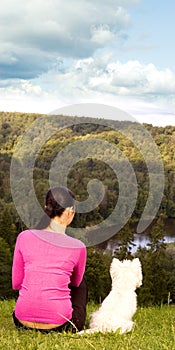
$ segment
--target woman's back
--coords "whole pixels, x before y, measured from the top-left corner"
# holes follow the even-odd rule
[[[61,324],[67,321],[67,319],[71,319],[72,313],[72,306],[70,298],[70,294],[69,283],[77,287],[80,283],[84,273],[86,257],[86,249],[84,244],[78,240],[61,233],[49,232],[42,230],[26,230],[19,235],[16,243],[12,273],[12,283],[14,289],[19,289],[19,296],[15,310],[15,314],[18,319],[34,322],[40,322],[57,324]]]

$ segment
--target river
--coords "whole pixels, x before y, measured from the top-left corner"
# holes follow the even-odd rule
[[[150,229],[149,227],[144,233],[135,233],[134,235],[134,239],[133,243],[135,244],[132,249],[132,253],[136,252],[139,246],[141,247],[145,247],[150,241],[149,235]],[[164,238],[166,244],[167,243],[175,242],[175,219],[165,219],[164,230],[165,228],[165,234]],[[118,238],[116,234],[115,236],[108,240],[106,248],[109,249],[111,249],[113,251],[117,248],[117,244]]]

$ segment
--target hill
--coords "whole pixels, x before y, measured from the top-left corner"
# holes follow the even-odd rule
[[[0,112],[0,119],[0,261],[0,271],[2,278],[0,282],[0,296],[10,298],[13,294],[11,288],[11,266],[15,241],[19,232],[26,228],[26,222],[22,222],[23,214],[34,226],[37,221],[36,209],[33,200],[33,192],[43,208],[45,193],[55,179],[59,185],[66,180],[69,188],[76,193],[76,198],[81,202],[88,203],[88,207],[84,206],[84,210],[76,214],[72,228],[76,228],[76,237],[79,237],[79,229],[86,228],[95,245],[93,226],[103,224],[99,231],[101,241],[106,240],[106,232],[110,231],[106,221],[110,217],[111,234],[115,234],[116,226],[112,224],[116,219],[119,227],[127,217],[129,222],[118,234],[120,241],[116,256],[122,259],[127,257],[132,258],[130,249],[133,238],[133,232],[132,225],[139,221],[149,197],[149,204],[147,216],[152,215],[157,204],[156,200],[162,189],[162,184],[159,180],[162,171],[161,164],[163,164],[163,173],[165,177],[164,188],[159,210],[155,219],[155,225],[151,232],[151,243],[148,250],[143,248],[137,253],[142,262],[144,273],[144,283],[139,296],[140,303],[145,304],[165,302],[169,293],[174,301],[175,297],[174,281],[175,277],[174,273],[175,269],[174,247],[167,250],[163,241],[163,227],[161,222],[162,218],[175,218],[175,127],[154,127],[150,124],[141,125],[137,123],[79,117],[61,116],[49,116],[32,114],[8,113]],[[104,254],[94,251],[88,250],[88,258],[86,275],[91,289],[91,299],[98,300],[105,297],[110,284],[109,277],[107,273],[111,257],[104,259]],[[17,195],[17,199],[22,200],[21,215],[17,212],[11,190],[11,184],[15,178],[15,185],[13,189]],[[96,286],[100,284],[101,271],[106,271],[103,279],[104,285],[97,293]],[[119,200],[120,205],[118,213],[114,212]],[[150,191],[150,181],[151,177],[153,181],[152,191]],[[96,281],[92,274],[96,268]],[[94,209],[93,200],[97,203]],[[99,270],[99,260],[102,265]],[[91,194],[89,199],[89,189]]]

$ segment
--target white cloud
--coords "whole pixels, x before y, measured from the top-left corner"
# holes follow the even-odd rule
[[[143,64],[144,61],[131,59],[133,51],[138,42],[130,41],[131,29],[130,7],[138,4],[140,0],[72,0],[68,2],[60,0],[8,0],[1,0],[0,25],[0,109],[39,112],[49,112],[61,106],[74,103],[87,102],[107,103],[136,114],[140,118],[144,118],[146,112],[150,117],[160,115],[163,110],[169,114],[164,115],[164,120],[173,117],[175,102],[175,74],[170,68],[159,69],[154,63]],[[143,52],[145,43],[143,39],[138,39]],[[124,55],[131,44],[131,55],[127,56]],[[150,41],[147,46],[152,49]]]
[[[158,69],[152,64],[145,65],[138,61],[130,61],[126,63],[122,63],[114,60],[113,56],[108,53],[101,57],[100,54],[90,58],[75,60],[71,62],[67,66],[60,60],[58,60],[58,69],[55,68],[35,79],[31,80],[11,80],[6,84],[4,83],[0,85],[0,109],[2,110],[2,102],[6,100],[8,95],[14,105],[16,97],[16,110],[25,110],[46,113],[65,105],[84,102],[92,102],[109,104],[125,110],[135,116],[139,121],[143,122],[147,114],[147,119],[154,124],[154,119],[160,117],[155,120],[155,124],[159,120],[159,123],[163,124],[162,118],[166,121],[175,119],[174,113],[175,101],[174,93],[175,89],[175,75],[171,70],[167,69],[162,70]],[[64,66],[59,70],[59,64]],[[31,102],[33,99],[33,107]]]
[[[71,3],[60,0],[32,0],[28,1],[12,0],[1,0],[0,23],[0,33],[3,33],[0,38],[0,70],[4,72],[0,76],[5,79],[11,77],[20,78],[33,77],[47,70],[54,62],[58,56],[67,57],[89,57],[98,49],[107,45],[116,40],[121,36],[123,37],[123,32],[127,32],[130,19],[128,8],[137,2],[133,0],[124,1],[118,0],[103,1],[95,0],[71,0]],[[30,68],[28,63],[27,56],[30,56]],[[40,62],[40,69],[38,66],[38,59]],[[48,68],[46,64],[46,59],[48,62]],[[20,66],[22,67],[20,72]]]
[[[130,61],[123,63],[116,61],[110,62],[106,64],[104,61],[104,65],[99,71],[98,60],[97,58],[97,66],[96,63],[96,59],[87,62],[89,74],[91,87],[98,90],[105,92],[112,92],[120,95],[120,94],[140,96],[147,99],[160,96],[165,95],[165,97],[169,96],[174,95],[175,91],[175,73],[168,68],[164,69],[158,69],[152,64],[145,65],[138,61]],[[98,69],[94,70],[95,65]],[[102,65],[103,60],[101,60]],[[86,71],[87,73],[87,66]]]
[[[93,26],[92,31],[92,35],[91,39],[93,43],[94,42],[100,45],[105,45],[105,43],[107,43],[111,40],[113,39],[114,35],[110,30],[108,25],[102,25],[98,27]]]
[[[65,98],[69,96],[70,99],[75,96],[83,98],[92,94],[110,94],[116,96],[126,96],[146,100],[151,102],[155,99],[169,98],[174,104],[175,80],[175,74],[169,69],[159,70],[152,64],[145,65],[137,61],[129,61],[126,63],[122,63],[118,61],[114,61],[110,53],[103,56],[97,55],[93,58],[82,59],[73,61],[66,67],[59,69],[59,62],[61,66],[61,61],[58,61],[58,69],[53,68],[53,69],[37,78],[29,81],[23,79],[19,80],[9,80],[9,84],[14,87],[14,86],[18,85],[18,89],[30,93],[30,92],[38,94],[42,91],[46,93],[52,93]]]

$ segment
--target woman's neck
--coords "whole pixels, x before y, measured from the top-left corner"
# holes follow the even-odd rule
[[[58,220],[52,219],[51,218],[50,224],[48,226],[45,230],[53,232],[61,233],[65,234],[66,232],[66,226],[63,225],[58,222]]]

